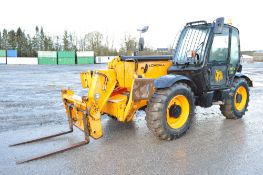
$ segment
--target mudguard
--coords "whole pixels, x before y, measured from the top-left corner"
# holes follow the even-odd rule
[[[166,75],[154,80],[154,85],[156,89],[160,89],[167,88],[172,86],[177,82],[181,81],[182,82],[186,82],[194,91],[196,90],[196,86],[194,82],[190,79],[188,77],[181,75],[177,75],[170,74]]]
[[[238,71],[235,75],[235,78],[242,78],[246,79],[246,80],[248,83],[249,87],[253,87],[253,81],[247,76],[239,72]]]

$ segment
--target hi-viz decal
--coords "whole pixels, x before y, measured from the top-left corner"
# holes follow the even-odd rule
[[[223,72],[221,70],[217,70],[216,68],[215,73],[215,80],[218,82],[222,80],[223,78]]]

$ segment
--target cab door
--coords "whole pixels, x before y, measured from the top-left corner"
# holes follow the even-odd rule
[[[208,65],[207,63],[208,71],[208,81],[209,89],[212,90],[226,88],[227,86],[228,80],[229,58],[229,52],[230,40],[229,33],[230,35],[230,30],[229,28],[225,26],[220,34],[214,34],[213,41],[210,50],[208,58]]]
[[[231,48],[230,52],[229,71],[228,69],[229,77],[229,81],[232,82],[234,78],[238,68],[240,64],[240,47],[239,32],[236,28],[232,28],[231,31],[230,36],[231,34]]]

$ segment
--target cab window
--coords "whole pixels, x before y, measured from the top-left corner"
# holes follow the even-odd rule
[[[231,45],[230,60],[230,64],[234,67],[236,67],[238,63],[240,58],[239,51],[239,34],[237,30],[238,29],[232,29],[231,40]]]
[[[224,28],[221,34],[215,34],[214,37],[210,52],[209,59],[210,62],[216,61],[217,62],[226,62],[228,58],[228,54],[229,50],[228,48],[229,44],[229,28]]]

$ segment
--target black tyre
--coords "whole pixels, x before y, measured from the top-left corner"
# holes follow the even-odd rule
[[[195,106],[194,99],[194,95],[190,88],[187,84],[183,83],[178,83],[173,86],[169,88],[156,90],[152,97],[149,101],[146,111],[146,119],[148,128],[159,138],[165,140],[171,140],[177,138],[181,136],[190,128],[191,120],[194,115]]]
[[[228,119],[237,119],[242,118],[242,117],[245,113],[247,110],[249,99],[249,88],[248,84],[246,80],[242,78],[238,78],[234,80],[234,81],[227,99],[225,100],[225,104],[220,106],[221,113]]]

